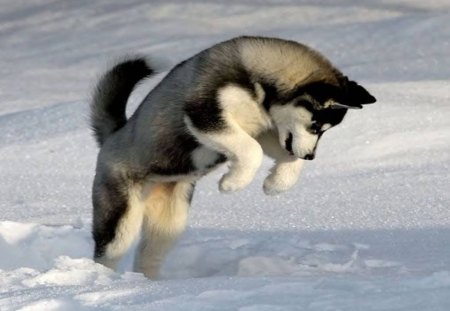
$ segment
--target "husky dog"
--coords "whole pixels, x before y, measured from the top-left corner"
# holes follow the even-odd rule
[[[93,96],[91,108],[91,124],[100,149],[93,188],[93,235],[95,242],[95,260],[113,269],[137,237],[141,235],[135,262],[135,269],[151,278],[157,277],[160,265],[170,247],[184,228],[196,180],[224,162],[229,161],[229,170],[219,181],[220,192],[233,192],[244,188],[251,182],[261,164],[264,154],[274,159],[274,165],[264,183],[264,192],[271,195],[286,191],[296,183],[304,160],[313,160],[318,142],[324,132],[342,121],[348,109],[357,108],[376,101],[364,88],[346,77],[319,53],[306,46],[296,42],[273,38],[253,37],[239,37],[215,45],[180,63],[149,93],[131,117],[127,120],[125,110],[128,97],[137,83],[155,73],[154,65],[143,57],[130,58],[110,69],[99,81]]]

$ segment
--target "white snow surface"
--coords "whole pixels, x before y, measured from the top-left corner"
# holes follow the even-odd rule
[[[0,1],[0,310],[309,310],[450,310],[450,1],[392,0],[337,1],[319,0],[168,1],[52,0]],[[200,180],[195,194],[188,229],[169,256],[163,268],[161,280],[149,280],[130,270],[130,257],[125,260],[119,273],[92,262],[91,215],[90,192],[97,151],[87,123],[89,95],[97,76],[116,58],[125,54],[144,53],[164,58],[174,64],[215,43],[241,34],[276,36],[303,42],[319,50],[348,75],[365,86],[379,101],[359,111],[351,111],[341,125],[324,135],[315,160],[307,164],[298,185],[288,193],[275,197],[264,197],[261,184],[271,164],[267,159],[251,186],[234,195],[219,194],[217,184],[224,168]],[[156,82],[148,81],[131,98],[130,112]]]

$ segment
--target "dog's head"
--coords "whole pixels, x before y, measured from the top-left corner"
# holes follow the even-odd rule
[[[324,132],[337,125],[341,122],[349,109],[360,109],[366,104],[374,103],[376,100],[367,90],[355,82],[343,77],[338,86],[324,82],[314,82],[300,87],[284,97],[284,100],[279,100],[270,107],[269,111],[273,119],[278,130],[280,144],[291,154],[306,160],[310,160],[314,159],[318,142]]]

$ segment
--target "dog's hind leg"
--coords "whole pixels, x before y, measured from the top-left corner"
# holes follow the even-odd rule
[[[194,183],[189,181],[179,181],[177,182],[159,183],[149,186],[146,194],[144,193],[145,202],[142,238],[136,255],[135,264],[135,271],[144,273],[144,275],[150,278],[157,278],[161,264],[174,242],[185,229],[188,212],[194,189]]]
[[[93,235],[95,243],[94,257],[95,261],[115,270],[120,260],[130,247],[140,231],[143,217],[143,212],[141,203],[138,197],[139,191],[128,184],[125,179],[108,177],[106,178],[101,174],[97,174],[94,182],[93,197],[94,212],[93,223]]]

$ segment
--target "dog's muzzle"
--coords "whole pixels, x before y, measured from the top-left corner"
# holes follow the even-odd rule
[[[285,141],[285,148],[289,153],[292,156],[296,155],[294,154],[292,146],[293,142],[293,135],[290,131]],[[311,152],[313,153],[306,154],[305,156],[299,158],[306,160],[313,160],[315,157],[315,152]]]

